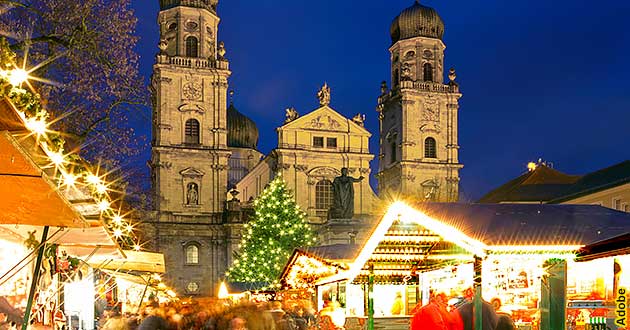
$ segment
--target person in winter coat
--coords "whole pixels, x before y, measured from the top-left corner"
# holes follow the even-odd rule
[[[432,295],[428,304],[418,309],[412,317],[410,325],[410,330],[452,330],[451,325],[451,318],[446,308],[446,296],[443,294],[438,294],[436,295]]]

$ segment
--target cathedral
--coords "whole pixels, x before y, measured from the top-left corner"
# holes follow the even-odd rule
[[[218,38],[219,20],[216,0],[160,0],[159,24],[160,42],[151,80],[153,111],[151,173],[155,208],[145,232],[155,249],[165,255],[167,279],[180,295],[214,296],[241,238],[241,229],[253,212],[252,203],[276,175],[282,176],[319,236],[319,244],[351,243],[362,239],[387,202],[396,198],[449,202],[458,200],[459,172],[457,128],[460,92],[453,69],[448,72],[448,82],[444,82],[444,23],[436,11],[417,2],[394,18],[391,28],[391,84],[383,83],[375,106],[380,125],[378,164],[378,196],[370,186],[371,164],[375,157],[369,150],[371,134],[363,125],[366,115],[358,114],[349,119],[330,106],[331,90],[326,84],[317,94],[312,111],[300,115],[295,109],[287,109],[284,123],[277,130],[277,146],[266,156],[257,150],[259,134],[256,123],[234,107],[229,90],[230,66],[224,44]],[[343,167],[354,179],[354,216],[350,219],[335,219],[328,215],[333,201],[332,183]]]

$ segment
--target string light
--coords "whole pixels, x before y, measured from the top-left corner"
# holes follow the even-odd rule
[[[119,215],[115,215],[112,219],[113,223],[119,226],[123,223],[123,218]]]
[[[25,125],[29,130],[33,131],[36,135],[41,136],[45,135],[47,130],[47,125],[45,121],[41,119],[33,119],[35,118],[26,120]]]
[[[110,202],[104,199],[98,203],[98,207],[101,212],[106,212],[110,207]]]
[[[9,81],[10,84],[14,86],[20,86],[20,85],[28,80],[28,74],[25,70],[20,68],[16,68],[9,72],[7,77]]]
[[[17,68],[9,70],[0,70],[0,80],[4,80],[14,87],[0,91],[0,98],[5,98],[15,106],[16,112],[19,116],[27,129],[38,138],[37,142],[44,151],[50,161],[56,168],[60,183],[68,187],[73,187],[78,183],[79,177],[84,178],[86,182],[92,185],[94,189],[93,194],[97,201],[100,200],[97,204],[98,209],[102,212],[106,212],[110,209],[111,203],[102,197],[107,191],[107,185],[97,176],[84,170],[79,170],[77,174],[68,173],[64,166],[67,160],[63,153],[63,147],[64,143],[63,139],[55,138],[54,144],[50,144],[51,141],[47,135],[48,129],[48,124],[46,121],[49,115],[43,108],[38,95],[27,89],[32,87],[29,85],[23,88],[22,85],[31,78],[28,71],[21,68]],[[113,232],[118,239],[123,237],[123,230],[117,227]],[[16,56],[7,48],[6,41],[2,46],[2,51],[8,52],[10,58]],[[0,67],[6,67],[14,64],[10,63],[0,63]],[[129,224],[126,228],[130,233],[134,227]],[[49,149],[48,145],[55,145],[55,149]],[[111,233],[113,228],[109,228]]]

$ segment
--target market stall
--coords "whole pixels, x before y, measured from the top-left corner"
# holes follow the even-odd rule
[[[583,270],[573,261],[578,250],[589,243],[630,232],[630,215],[596,206],[580,205],[464,204],[419,204],[412,207],[398,202],[389,209],[355,259],[348,263],[348,270],[320,278],[314,284],[320,304],[333,296],[327,292],[335,292],[338,302],[343,302],[347,317],[373,317],[377,326],[402,329],[408,326],[406,320],[416,305],[426,303],[430,290],[445,292],[450,297],[469,297],[478,292],[483,299],[494,304],[497,309],[511,314],[522,329],[547,329],[564,322],[563,317],[566,304],[566,291],[569,287],[565,277],[574,278],[583,288],[601,284],[588,280],[579,280]],[[403,300],[402,311],[393,310],[396,300]]]
[[[0,214],[0,290],[2,297],[0,308],[12,316],[19,315],[23,330],[28,326],[58,329],[69,324],[72,328],[93,329],[93,318],[88,314],[93,313],[94,300],[82,305],[86,312],[81,317],[85,322],[73,323],[65,317],[64,305],[75,303],[70,299],[73,286],[84,295],[91,293],[87,289],[94,280],[94,275],[86,261],[95,256],[123,256],[119,244],[133,244],[133,226],[123,219],[122,204],[101,169],[89,165],[77,155],[78,150],[67,150],[62,134],[50,130],[49,115],[29,81],[28,72],[11,61],[15,58],[2,42],[2,61],[0,69],[0,136]]]

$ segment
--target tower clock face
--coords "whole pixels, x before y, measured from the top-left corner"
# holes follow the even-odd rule
[[[201,98],[202,94],[202,88],[200,84],[192,82],[189,82],[184,85],[182,89],[183,95],[186,99],[192,100],[196,100]]]

